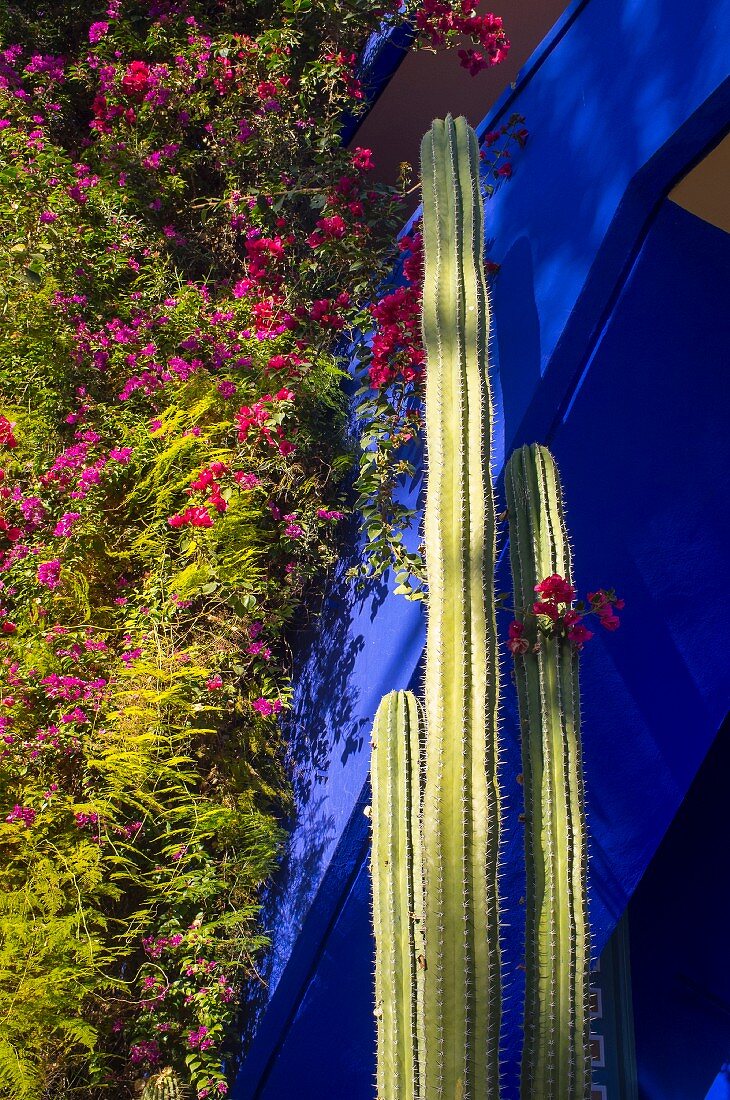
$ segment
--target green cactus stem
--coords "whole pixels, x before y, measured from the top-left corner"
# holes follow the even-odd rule
[[[426,773],[422,823],[425,885],[426,968],[424,978],[424,1077],[422,1093],[425,1100],[496,1100],[499,1094],[498,1052],[501,1012],[498,874],[500,795],[497,783],[497,726],[498,670],[494,598],[495,520],[490,468],[492,408],[487,365],[489,310],[482,255],[484,239],[483,207],[479,186],[479,152],[476,137],[463,118],[434,121],[422,144],[424,270],[423,331],[427,359],[426,388],[427,491],[424,526],[426,567],[429,589],[425,679]]]
[[[377,1033],[377,1092],[379,1100],[417,1100],[420,1096],[420,1033],[422,1014],[422,986],[424,970],[422,908],[423,892],[420,829],[420,739],[417,703],[411,692],[392,692],[382,700],[374,721],[371,775],[373,792],[372,835],[373,919],[376,944],[375,986]]]
[[[175,1070],[170,1067],[166,1067],[145,1082],[141,1095],[141,1100],[185,1100],[188,1094],[184,1085]]]
[[[531,645],[527,653],[514,655],[522,741],[525,803],[525,842],[527,877],[526,912],[526,993],[521,1088],[522,1100],[587,1100],[590,1096],[589,1011],[588,1002],[590,949],[587,916],[587,845],[581,748],[577,650],[559,633],[540,637],[531,608],[536,599],[535,584],[555,573],[571,581],[571,560],[559,476],[551,454],[542,446],[522,447],[511,456],[505,474],[515,606]]]

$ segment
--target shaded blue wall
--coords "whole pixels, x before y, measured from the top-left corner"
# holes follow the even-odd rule
[[[724,723],[688,794],[629,905],[635,1026],[640,1100],[702,1100],[709,1089],[708,1100],[727,1100],[730,1095],[730,944],[728,940],[728,913],[730,909],[730,877],[726,874],[727,854],[730,850],[730,802],[727,797],[727,783],[730,772],[730,720]]]
[[[721,582],[728,562],[724,475],[729,389],[721,373],[729,269],[726,236],[661,199],[677,177],[718,137],[730,114],[725,58],[730,32],[730,4],[698,0],[692,11],[692,53],[678,48],[689,32],[686,9],[674,0],[615,3],[592,0],[573,7],[484,126],[517,109],[527,116],[531,136],[513,178],[488,205],[490,256],[503,264],[494,286],[495,341],[503,402],[502,431],[508,446],[537,438],[551,443],[562,467],[581,586],[617,585],[628,601],[621,634],[593,641],[584,663],[587,771],[591,797],[593,922],[600,949],[655,850],[727,710],[730,687],[722,647],[708,648],[706,638],[722,636]],[[276,947],[268,962],[270,998],[237,1087],[238,1098],[301,1096],[372,1097],[370,948],[365,874],[368,735],[374,711],[383,692],[417,683],[423,642],[421,609],[380,591],[359,602],[343,581],[335,583],[317,637],[299,666],[292,756],[299,813],[286,866],[270,902],[270,924]],[[515,724],[507,709],[505,783],[513,823],[506,842],[507,900],[522,894]],[[518,1036],[520,928],[513,920],[508,946],[514,994],[507,1046]]]

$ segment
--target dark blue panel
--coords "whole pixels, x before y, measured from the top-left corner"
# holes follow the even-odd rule
[[[632,972],[640,1100],[702,1100],[715,1079],[718,1067],[730,1062],[730,944],[728,940],[728,914],[730,910],[730,879],[727,874],[727,856],[730,849],[730,802],[727,796],[727,781],[730,774],[730,722],[726,722],[630,904]],[[712,1095],[717,1100],[727,1095],[729,1074],[722,1074]]]
[[[721,643],[727,617],[726,577],[730,558],[730,511],[727,506],[727,471],[730,466],[730,389],[726,375],[727,350],[730,345],[730,236],[667,201],[661,209],[553,445],[564,479],[580,585],[616,585],[626,597],[627,609],[620,635],[595,638],[584,662],[585,747],[593,839],[593,915],[597,929],[609,928],[621,913],[650,856],[657,847],[730,704],[730,668]]]

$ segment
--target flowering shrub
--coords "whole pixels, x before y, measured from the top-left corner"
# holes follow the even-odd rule
[[[603,628],[614,632],[621,623],[615,611],[624,609],[624,601],[616,597],[615,591],[600,589],[587,595],[586,601],[576,599],[576,587],[556,573],[539,582],[535,587],[537,598],[531,608],[520,609],[521,618],[513,620],[509,625],[507,646],[510,652],[515,656],[539,649],[541,637],[557,636],[563,638],[579,651],[593,636],[593,632],[586,627],[583,620],[588,616],[595,615]]]
[[[110,0],[90,17],[77,0],[24,0],[0,12],[0,272],[6,296],[0,339],[0,624],[4,642],[0,696],[0,843],[2,847],[0,1088],[13,1097],[134,1096],[141,1079],[172,1066],[200,1098],[227,1093],[222,1057],[232,1051],[241,988],[265,939],[257,921],[259,890],[276,863],[289,796],[278,716],[289,700],[286,633],[313,581],[333,559],[347,454],[336,339],[378,323],[371,367],[374,395],[393,383],[404,391],[393,407],[409,424],[420,358],[412,342],[415,303],[368,308],[394,258],[390,245],[399,215],[398,195],[371,182],[372,153],[339,145],[339,118],[364,100],[353,62],[367,35],[385,13],[362,0],[287,0],[274,15],[266,4],[193,0]],[[461,60],[473,71],[499,60],[508,46],[500,22],[463,5],[413,4],[390,20],[414,17],[427,45],[449,43],[460,30],[474,34],[475,50]],[[385,501],[380,482],[360,489]],[[369,409],[368,425],[389,407]]]

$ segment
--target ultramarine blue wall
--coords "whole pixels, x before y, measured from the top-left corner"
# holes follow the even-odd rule
[[[503,264],[494,288],[497,358],[505,407],[501,428],[509,446],[536,438],[551,441],[563,469],[582,585],[616,584],[627,594],[630,610],[620,637],[594,643],[585,664],[586,750],[592,798],[594,922],[600,946],[620,913],[680,802],[727,707],[727,676],[721,650],[707,651],[706,638],[722,636],[718,587],[722,516],[721,440],[708,433],[706,418],[721,409],[719,321],[728,289],[724,235],[668,204],[655,216],[658,202],[678,176],[719,136],[730,114],[725,44],[730,38],[730,1],[697,0],[692,12],[692,51],[677,48],[689,32],[686,10],[677,0],[629,0],[618,12],[611,0],[575,4],[511,93],[484,124],[489,129],[512,109],[525,113],[532,134],[513,178],[488,205],[491,256]],[[270,922],[276,947],[268,962],[271,998],[239,1081],[237,1097],[275,1100],[303,1087],[304,1066],[327,1098],[370,1096],[371,1062],[352,1068],[371,1048],[362,1017],[363,976],[370,968],[362,862],[365,846],[369,725],[382,693],[417,680],[424,633],[419,608],[381,592],[360,603],[338,582],[299,676],[293,756],[299,811],[287,864],[271,903]],[[507,841],[508,895],[519,897],[519,829],[515,826]],[[506,782],[517,813],[515,739],[508,714]],[[702,315],[698,332],[687,321]]]
[[[730,290],[730,237],[667,201],[658,214],[568,412],[551,441],[563,474],[580,585],[618,584],[628,603],[620,634],[594,638],[583,660],[585,750],[592,839],[593,920],[599,949],[665,831],[730,704],[730,677],[723,639],[727,612],[724,596],[730,537],[730,516],[726,507],[726,472],[730,465],[730,390],[722,372],[730,335],[726,306]],[[363,865],[324,945],[312,979],[260,1095],[268,1100],[284,1100],[296,1079],[299,1099],[372,1100],[373,1044],[368,879]],[[504,729],[506,746],[505,785],[511,802],[504,888],[511,925],[507,939],[508,976],[515,991],[505,1048],[515,1069],[519,1028],[520,896],[524,890],[520,866],[519,789],[512,779],[520,769],[514,707],[508,705]],[[665,1100],[663,1093],[649,1092],[646,1100]],[[692,1038],[700,1061],[701,1034]],[[677,1092],[670,1096],[690,1100],[693,1094]],[[712,950],[704,938],[703,957]]]

